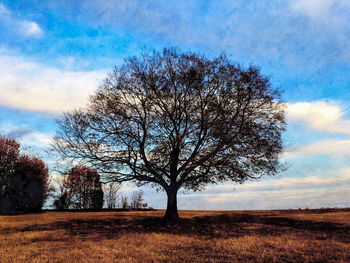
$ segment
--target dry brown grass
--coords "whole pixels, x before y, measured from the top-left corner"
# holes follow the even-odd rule
[[[164,211],[124,212],[53,212],[16,216],[0,216],[0,262],[350,262],[350,209],[341,210],[320,210],[254,211],[181,211],[182,222],[174,224],[165,224],[161,220]]]

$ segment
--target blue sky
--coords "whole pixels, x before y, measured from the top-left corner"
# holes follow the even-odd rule
[[[282,157],[289,164],[289,169],[281,175],[239,185],[229,184],[211,185],[203,192],[181,192],[179,196],[179,209],[261,209],[319,207],[350,207],[350,199],[350,2],[346,0],[320,0],[212,1],[124,1],[100,0],[70,1],[60,0],[42,1],[30,0],[0,1],[0,132],[19,137],[23,145],[41,153],[44,160],[52,160],[43,151],[56,131],[55,118],[65,111],[85,105],[87,98],[112,68],[122,63],[124,57],[138,54],[143,47],[160,50],[164,47],[178,47],[185,51],[196,51],[210,57],[216,56],[224,52],[234,61],[247,65],[253,64],[259,66],[264,74],[270,77],[272,83],[284,90],[283,99],[288,105],[288,128],[284,138],[286,149]],[[153,189],[144,187],[145,199],[152,207],[164,208],[166,203],[164,193],[156,193]],[[124,185],[125,194],[137,189],[132,185]]]

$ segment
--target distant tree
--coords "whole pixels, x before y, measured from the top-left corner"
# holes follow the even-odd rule
[[[112,182],[107,184],[103,187],[105,202],[105,204],[108,209],[112,209],[117,208],[118,204],[118,196],[120,189],[120,185],[114,182]]]
[[[55,185],[54,196],[53,194],[54,199],[53,206],[56,210],[65,210],[69,209],[72,204],[72,193],[67,189],[65,187],[66,176],[64,175],[61,177],[56,177],[54,181]]]
[[[92,168],[85,166],[80,166],[71,169],[68,174],[63,183],[65,189],[68,196],[68,192],[71,198],[71,204],[77,209],[101,209],[103,205],[103,196],[102,185],[100,181],[100,176],[96,170]]]
[[[125,196],[121,196],[121,201],[120,206],[122,209],[126,209],[129,208],[128,198]]]
[[[68,192],[64,192],[58,196],[57,197],[54,201],[53,203],[53,207],[57,210],[65,210],[69,209],[69,208],[71,204],[71,200],[68,194]]]
[[[131,196],[131,198],[130,207],[133,209],[138,209],[143,208],[143,191],[141,190],[139,191],[133,192]]]
[[[207,184],[227,181],[242,182],[278,173],[281,167],[279,157],[282,150],[281,134],[285,129],[285,112],[278,90],[272,87],[268,78],[262,75],[256,67],[243,68],[231,62],[224,56],[210,59],[194,53],[182,53],[174,49],[164,49],[163,53],[144,53],[140,58],[134,57],[127,59],[122,67],[116,68],[105,80],[94,95],[90,96],[90,102],[87,108],[64,114],[58,122],[58,131],[54,142],[55,148],[63,158],[79,159],[88,162],[108,177],[113,177],[113,181],[136,181],[140,185],[151,184],[165,190],[168,198],[165,219],[174,220],[178,219],[177,194],[180,188],[195,190],[202,190]]]
[[[48,196],[49,178],[48,170],[43,161],[37,158],[32,158],[26,155],[20,155],[20,144],[16,140],[3,137],[0,137],[0,214],[12,214],[32,212],[36,212],[41,211],[44,200]]]
[[[102,188],[98,188],[100,189],[96,189],[92,190],[91,195],[91,209],[98,210],[102,209],[104,202],[104,194],[102,190]]]

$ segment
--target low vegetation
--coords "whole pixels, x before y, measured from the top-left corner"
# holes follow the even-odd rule
[[[324,209],[320,210],[249,211],[180,211],[181,221],[174,223],[166,223],[161,219],[165,212],[160,210],[146,211],[112,212],[47,212],[40,214],[32,214],[0,217],[0,262],[350,262],[350,209]]]

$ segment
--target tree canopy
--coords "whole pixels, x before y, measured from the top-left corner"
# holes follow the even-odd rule
[[[101,172],[105,177],[115,181],[134,181],[141,185],[150,183],[164,189],[168,196],[167,211],[164,218],[173,219],[178,218],[176,195],[181,187],[193,190],[201,190],[206,184],[228,181],[239,182],[277,173],[280,168],[279,156],[283,148],[281,135],[285,128],[285,114],[279,91],[272,86],[268,78],[262,75],[256,67],[245,68],[231,62],[225,55],[211,59],[195,53],[184,53],[176,49],[165,49],[162,53],[144,53],[139,57],[128,58],[122,66],[114,69],[90,98],[88,106],[65,114],[58,120],[59,129],[55,138],[54,147],[64,158],[86,161]]]
[[[41,211],[43,203],[48,193],[49,177],[48,170],[43,161],[37,158],[20,154],[20,145],[16,140],[4,137],[0,137],[0,214],[12,214]]]

